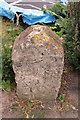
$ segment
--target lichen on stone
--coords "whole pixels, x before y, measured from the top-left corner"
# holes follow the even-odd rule
[[[57,98],[60,86],[61,86],[61,76],[63,71],[64,63],[64,51],[62,45],[62,44],[59,38],[51,29],[46,26],[38,25],[33,25],[31,26],[20,34],[18,38],[15,40],[12,54],[13,68],[15,73],[15,77],[17,85],[17,93],[19,97],[27,98],[31,99],[48,100],[54,100]]]

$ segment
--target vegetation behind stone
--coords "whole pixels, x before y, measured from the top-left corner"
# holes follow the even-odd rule
[[[75,66],[76,69],[80,70],[80,11],[79,13],[80,9],[80,2],[77,2],[73,3],[69,3],[68,8],[68,14],[67,18],[68,16],[67,20],[66,35],[64,45],[65,53],[66,57],[69,62],[70,63]]]

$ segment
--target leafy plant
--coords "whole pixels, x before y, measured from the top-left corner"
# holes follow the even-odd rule
[[[59,4],[55,4],[54,6],[47,9],[42,8],[43,11],[48,14],[54,15],[56,18],[56,22],[55,23],[47,24],[46,25],[52,29],[52,30],[56,32],[56,34],[57,34],[61,37],[65,34],[66,34],[65,28],[67,23],[66,19],[67,13],[67,7],[64,6],[58,3]]]
[[[8,81],[2,81],[2,85],[0,85],[0,88],[5,89],[7,91],[11,91],[10,83],[9,79]]]
[[[68,10],[68,16],[67,20],[68,22],[66,28],[66,35],[65,39],[64,46],[66,57],[70,64],[74,65],[76,68],[76,69],[80,70],[80,11],[79,13],[80,9],[80,2],[72,2],[74,3],[69,3]]]
[[[60,95],[59,98],[59,100],[62,104],[65,100],[65,95]]]
[[[2,52],[2,62],[3,70],[3,74],[2,72],[3,79],[8,80],[6,79],[12,80],[14,77],[13,69],[12,68],[11,55],[12,50],[13,49],[4,47],[4,50]]]
[[[13,44],[18,35],[23,31],[23,28],[22,27],[18,27],[13,23],[8,20],[8,21],[4,19],[2,22],[5,22],[4,26],[6,29],[4,31],[2,38],[3,41],[2,46],[2,80],[5,82],[2,82],[3,86],[6,90],[8,89],[9,91],[9,88],[7,88],[9,84],[9,80],[11,82],[14,82],[14,76],[15,78],[12,66],[12,59],[11,61],[12,54],[12,50]]]
[[[64,5],[57,3],[59,4],[55,4],[52,8],[51,6],[48,10],[49,10],[53,12],[59,16],[61,16],[65,18],[66,16],[67,11],[67,7],[63,6]]]

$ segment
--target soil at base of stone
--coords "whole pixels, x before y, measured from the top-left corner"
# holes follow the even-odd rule
[[[65,101],[64,103],[60,103],[58,99],[57,102],[53,105],[49,106],[49,107],[46,106],[44,110],[45,111],[46,111],[48,112],[44,112],[45,113],[44,117],[47,118],[77,118],[78,116],[78,81],[80,78],[79,71],[67,72],[65,69],[63,77],[64,80],[62,80],[63,82],[62,81],[62,86],[60,90],[60,94],[62,94],[66,95]],[[17,97],[15,92],[13,91],[9,92],[3,91],[2,94],[2,117],[5,118],[25,118],[24,114],[20,109],[20,107],[18,103],[19,101]],[[25,106],[23,105],[22,105],[23,107]],[[48,109],[48,111],[47,111],[47,107]],[[41,114],[40,112],[39,114]],[[35,113],[35,110],[34,111]]]

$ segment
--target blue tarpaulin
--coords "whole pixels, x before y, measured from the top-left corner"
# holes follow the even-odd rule
[[[40,10],[30,9],[26,9],[14,6],[13,6],[10,4],[9,4],[3,0],[0,0],[0,15],[3,16],[4,16],[12,20],[13,22],[16,14],[16,12],[21,12],[22,14],[23,22],[29,25],[32,25],[38,23],[49,23],[57,21],[56,20],[55,16],[50,14],[44,13],[44,12]],[[69,2],[67,0],[58,0],[63,4],[65,5]]]
[[[68,1],[66,0],[59,0],[63,5],[67,5],[68,3]]]
[[[57,21],[56,20],[55,16],[51,15],[52,14],[47,14],[40,10],[30,9],[26,9],[14,6],[13,6],[9,4],[3,0],[0,0],[0,15],[3,16],[4,16],[12,20],[13,22],[15,17],[16,12],[20,12],[24,14],[22,14],[23,22],[29,25],[32,25],[38,23],[49,23]]]

